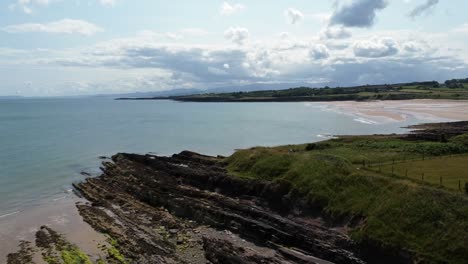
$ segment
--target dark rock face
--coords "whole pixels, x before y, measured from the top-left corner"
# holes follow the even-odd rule
[[[112,157],[113,162],[103,162],[103,176],[88,179],[75,187],[93,204],[81,204],[77,207],[85,220],[97,230],[110,235],[118,242],[120,252],[136,263],[229,263],[364,263],[373,257],[360,254],[358,246],[347,236],[345,227],[332,227],[320,218],[310,216],[318,214],[313,206],[305,203],[298,194],[290,193],[290,187],[285,183],[273,183],[236,178],[228,176],[218,158],[201,155],[186,151],[171,157],[160,157],[149,155],[119,154]],[[378,251],[365,254],[379,255]],[[397,259],[392,259],[392,263],[401,262]]]
[[[433,123],[423,124],[411,126],[408,128],[416,129],[409,134],[404,137],[414,140],[423,140],[440,141],[444,141],[452,137],[463,134],[468,133],[468,121],[458,121],[460,122],[437,123]]]
[[[18,252],[9,254],[7,257],[7,263],[10,264],[33,264],[33,257],[34,253],[30,242],[25,241],[21,241],[20,243]]]

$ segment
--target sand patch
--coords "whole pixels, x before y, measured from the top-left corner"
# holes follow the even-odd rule
[[[400,122],[405,121],[411,117],[418,119],[430,121],[457,121],[468,120],[468,101],[442,100],[403,100],[401,101],[382,101],[360,102],[353,101],[335,102],[326,102],[322,103],[326,108],[346,114],[355,115],[360,117],[369,118],[372,120],[382,122]]]

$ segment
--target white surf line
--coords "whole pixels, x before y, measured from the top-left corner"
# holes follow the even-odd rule
[[[20,213],[20,211],[14,211],[16,212],[9,213],[2,215],[0,215],[0,219],[3,218],[13,215]]]
[[[366,124],[375,125],[373,124],[378,124],[378,122],[367,119],[360,117],[359,118],[355,118],[354,121]]]

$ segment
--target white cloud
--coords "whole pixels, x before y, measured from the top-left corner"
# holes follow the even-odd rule
[[[10,33],[17,33],[40,32],[44,33],[67,34],[78,34],[86,36],[90,36],[102,31],[103,29],[93,24],[82,20],[65,19],[57,21],[42,24],[40,23],[29,23],[13,25],[10,25],[3,28],[3,31]]]
[[[227,39],[239,45],[242,45],[248,40],[249,36],[249,30],[245,28],[239,27],[231,27],[225,31],[224,36]]]
[[[169,89],[179,87],[207,88],[234,85],[262,83],[268,82],[277,83],[314,83],[313,86],[336,86],[378,83],[390,83],[421,80],[443,80],[465,75],[468,67],[460,55],[461,50],[450,54],[435,49],[445,43],[434,44],[435,36],[426,32],[404,31],[386,31],[380,32],[355,33],[354,39],[321,39],[316,36],[299,37],[291,34],[281,34],[283,38],[279,38],[277,33],[267,40],[247,37],[248,41],[240,41],[243,46],[202,45],[183,43],[171,38],[166,33],[144,32],[133,37],[110,40],[85,48],[60,51],[34,51],[0,50],[2,65],[17,65],[22,68],[32,64],[56,68],[61,72],[66,71],[68,75],[52,81],[51,85],[41,85],[37,79],[27,79],[34,83],[34,87],[45,86],[60,90],[73,86],[81,93],[108,92],[120,89],[124,91]],[[97,73],[109,69],[109,73],[104,80]],[[67,82],[70,78],[74,81],[80,81],[85,84]],[[431,48],[425,39],[431,40]],[[229,40],[233,41],[237,38],[230,36]],[[233,35],[239,30],[231,30]],[[81,77],[73,79],[72,75]]]
[[[404,51],[412,53],[423,52],[430,49],[429,45],[425,42],[421,41],[414,41],[410,40],[402,44],[402,47]]]
[[[316,59],[314,60],[319,60],[328,58],[330,56],[328,48],[325,45],[321,44],[317,44],[311,49],[310,54],[311,58]]]
[[[285,40],[290,38],[290,33],[288,32],[282,32],[278,34],[279,38]]]
[[[333,27],[327,27],[326,29],[322,30],[320,34],[322,38],[329,39],[343,39],[350,38],[352,35],[350,31],[348,29],[341,27],[331,26]]]
[[[376,58],[390,56],[397,54],[399,50],[396,41],[391,38],[374,38],[374,39],[356,42],[353,47],[355,56],[360,57],[372,58]]]
[[[245,6],[241,4],[237,3],[235,4],[231,4],[227,2],[224,2],[221,7],[220,12],[221,15],[232,15],[241,11],[245,9]]]
[[[300,11],[296,9],[292,8],[288,8],[288,9],[284,11],[284,15],[289,23],[292,24],[296,24],[300,22],[304,17],[304,14]]]

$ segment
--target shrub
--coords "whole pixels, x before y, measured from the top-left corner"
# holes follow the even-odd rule
[[[308,144],[307,143],[305,150],[307,151],[311,151],[315,149],[316,149],[317,145],[318,144],[312,143]]]

